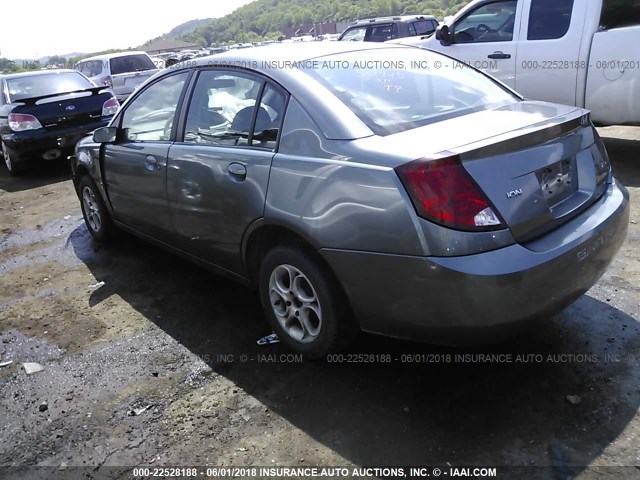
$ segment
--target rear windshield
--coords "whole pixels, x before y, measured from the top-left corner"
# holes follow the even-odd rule
[[[88,77],[95,77],[101,74],[103,70],[103,60],[89,60],[78,63],[74,68],[79,71]]]
[[[156,67],[152,60],[147,56],[143,54],[138,54],[134,55],[130,55],[122,57],[118,57],[110,59],[111,73],[113,75],[155,69]]]
[[[321,82],[332,93],[346,105],[376,134],[385,135],[415,128],[439,120],[518,101],[517,97],[483,74],[455,60],[417,48],[389,48],[337,54],[317,59],[313,63],[313,68],[303,70]]]
[[[96,86],[80,73],[74,72],[64,72],[62,73],[44,73],[40,75],[27,75],[23,77],[11,78],[7,79],[7,85],[11,101],[18,101],[22,99],[67,93],[80,90],[85,90]]]

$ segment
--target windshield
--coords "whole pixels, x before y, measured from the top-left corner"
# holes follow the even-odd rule
[[[388,48],[353,52],[328,56],[313,60],[313,68],[304,70],[320,82],[354,112],[369,128],[379,135],[384,135],[414,128],[448,117],[461,115],[503,104],[517,102],[518,98],[485,75],[455,60],[417,48]]]
[[[40,75],[24,75],[26,76],[7,79],[7,85],[11,101],[18,101],[22,99],[51,95],[62,94],[75,91],[85,90],[96,86],[80,73],[74,72],[44,73]]]
[[[112,75],[155,69],[156,67],[152,60],[147,56],[143,54],[138,54],[134,55],[129,55],[121,57],[115,57],[110,60],[111,72]]]

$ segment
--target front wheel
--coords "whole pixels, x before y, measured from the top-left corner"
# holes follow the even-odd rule
[[[104,202],[93,180],[88,175],[84,175],[81,179],[78,185],[78,190],[80,198],[82,211],[85,223],[90,233],[95,240],[103,243],[109,240],[113,233],[114,227]]]
[[[311,359],[320,359],[333,352],[339,351],[350,343],[357,332],[346,298],[332,272],[312,253],[301,247],[288,245],[275,247],[266,254],[260,270],[259,283],[261,300],[271,327],[285,345]]]

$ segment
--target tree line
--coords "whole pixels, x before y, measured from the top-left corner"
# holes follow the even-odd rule
[[[359,19],[381,16],[412,14],[426,14],[433,15],[439,20],[458,11],[469,0],[257,0],[238,9],[232,13],[199,27],[181,38],[185,40],[207,46],[278,39],[285,28],[314,23],[352,21]]]

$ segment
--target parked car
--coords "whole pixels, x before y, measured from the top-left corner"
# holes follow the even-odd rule
[[[605,125],[618,124],[640,124],[640,59],[637,54],[640,43],[640,2],[627,0],[597,0],[581,2],[570,0],[476,0],[467,5],[440,27],[434,37],[417,40],[402,40],[444,53],[484,70],[516,90],[527,98],[579,106],[591,110],[594,122]]]
[[[196,67],[178,67],[160,74],[135,93],[109,125],[79,142],[71,168],[88,230],[97,241],[106,241],[117,226],[243,283],[257,286],[270,326],[287,346],[316,359],[347,344],[358,329],[401,337],[448,343],[493,341],[555,314],[575,300],[597,281],[623,243],[629,223],[628,191],[613,178],[605,149],[585,109],[526,100],[475,68],[456,68],[456,61],[436,53],[400,45],[315,42],[234,51],[195,61]],[[368,69],[330,68],[358,63]],[[300,68],[277,67],[286,60]],[[253,66],[240,70],[220,64]],[[438,61],[440,68],[423,68]]]
[[[168,57],[165,61],[165,68],[168,68],[173,66],[181,62],[180,56],[176,55]]]
[[[0,75],[0,128],[2,156],[5,164],[11,175],[18,175],[26,169],[30,160],[41,159],[51,161],[66,158],[72,153],[77,140],[99,127],[107,125],[120,105],[111,92],[103,87],[97,87],[87,78],[76,70],[58,69]]]
[[[87,58],[76,64],[74,68],[84,74],[97,85],[112,88],[118,100],[122,103],[137,87],[160,70],[147,53],[140,51],[125,52],[101,55]]]
[[[418,35],[422,36],[434,34],[439,22],[433,16],[427,15],[406,15],[402,16],[374,18],[356,21],[343,32],[338,39],[340,41],[357,41],[382,42],[403,37],[415,36]]]

